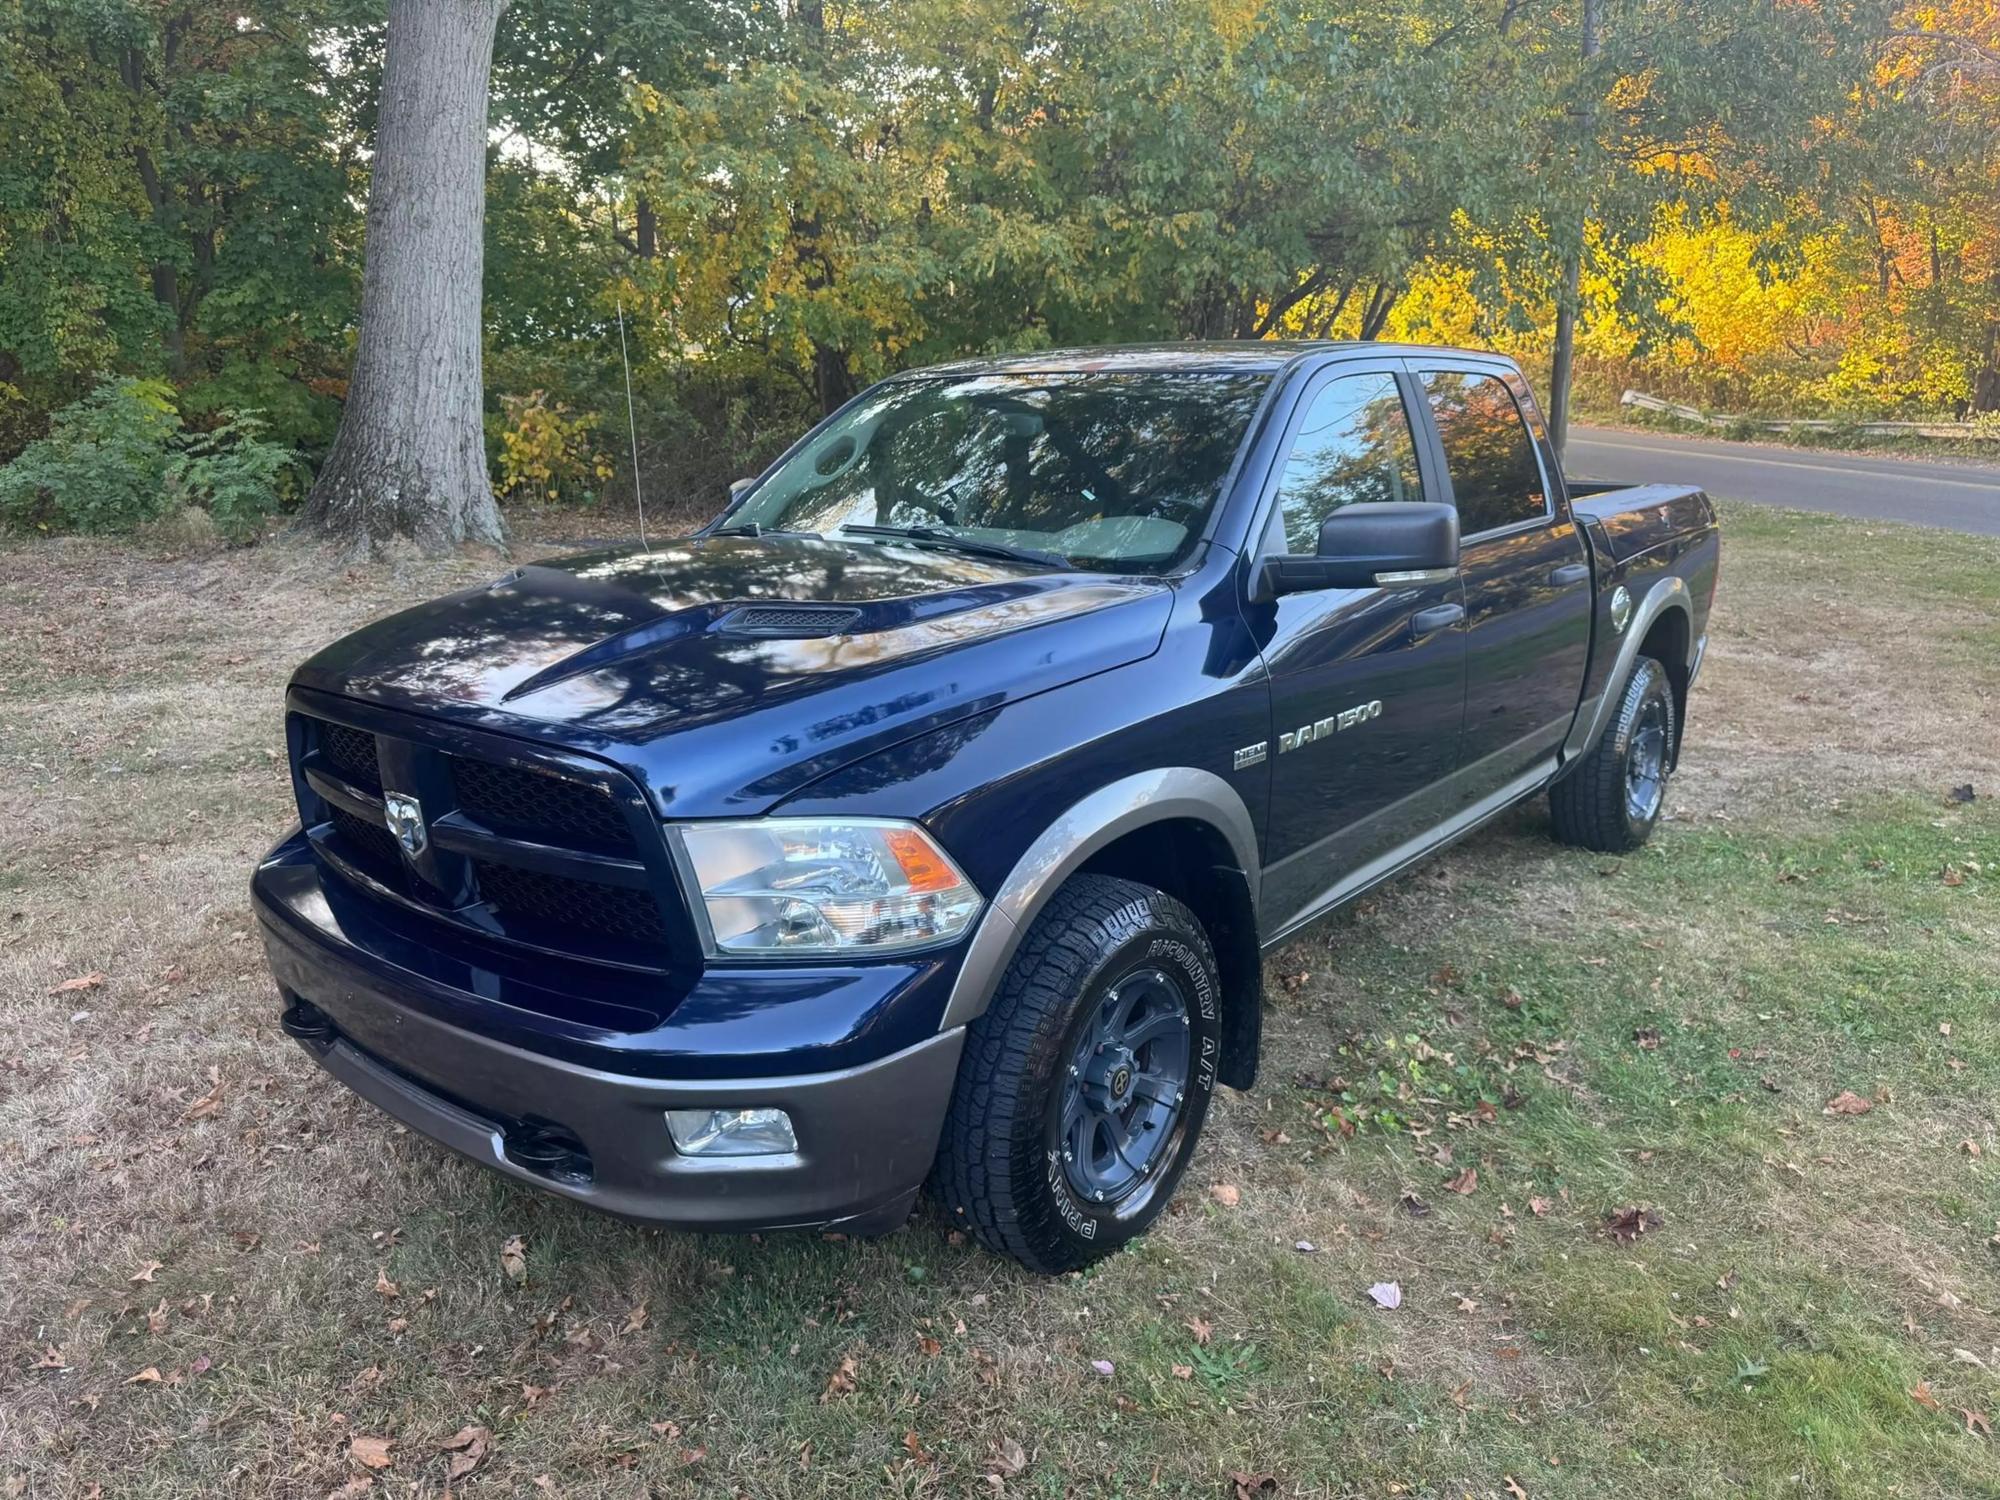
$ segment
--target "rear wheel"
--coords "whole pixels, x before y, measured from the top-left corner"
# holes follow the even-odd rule
[[[1192,912],[1170,896],[1134,882],[1089,874],[1067,882],[1031,927],[987,1012],[971,1025],[931,1187],[948,1214],[984,1244],[1042,1272],[1062,1272],[1092,1263],[1145,1231],[1169,1201],[1196,1143],[1212,1091],[1219,1048],[1219,978],[1210,944]]]
[[[1672,762],[1676,723],[1675,701],[1664,667],[1654,658],[1640,657],[1621,693],[1616,710],[1596,745],[1588,751],[1574,770],[1549,789],[1554,833],[1561,842],[1604,852],[1626,852],[1642,845],[1659,821]]]

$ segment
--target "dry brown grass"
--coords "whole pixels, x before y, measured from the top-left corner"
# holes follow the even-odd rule
[[[1009,1493],[1230,1493],[1229,1472],[1276,1471],[1287,1494],[1496,1494],[1511,1475],[1533,1496],[1734,1487],[1783,1494],[2000,1492],[1985,1444],[1902,1394],[1926,1378],[1944,1405],[2000,1412],[2000,1282],[1984,1244],[2000,1201],[1960,1139],[2000,1152],[1990,1100],[2000,1026],[1965,997],[2000,980],[1990,878],[1943,900],[1930,860],[1999,856],[1991,813],[1941,804],[1959,781],[2000,797],[1992,545],[1735,511],[1716,636],[1659,857],[1616,863],[1554,849],[1529,810],[1273,957],[1265,1085],[1223,1102],[1178,1208],[1142,1248],[1087,1277],[1042,1283],[946,1239],[929,1218],[875,1244],[694,1239],[624,1227],[502,1183],[397,1130],[313,1070],[281,1036],[244,896],[249,865],[292,817],[280,758],[282,685],[308,650],[377,614],[492,574],[491,559],[409,560],[356,572],[299,543],[172,561],[110,543],[0,545],[0,1367],[0,1480],[39,1495],[438,1493],[459,1427],[493,1428],[493,1452],[460,1488],[496,1494],[931,1494],[983,1491],[1006,1442],[1034,1460]],[[1369,1090],[1378,1069],[1408,1081],[1405,1033],[1454,1056],[1434,1087],[1460,1102],[1519,1083],[1530,1103],[1489,1125],[1407,1132],[1449,1108]],[[1622,1248],[1598,1233],[1605,1207],[1640,1198],[1668,1207],[1664,1237]],[[1893,1094],[1869,1119],[1831,1122],[1817,1108],[1835,1081]],[[1332,1074],[1352,1075],[1358,1135],[1322,1131]],[[1482,1170],[1475,1195],[1444,1193],[1440,1141]],[[1399,1315],[1372,1311],[1361,1290],[1380,1276],[1411,1290]],[[386,1470],[356,1462],[354,1435],[394,1439]],[[528,1284],[501,1275],[500,1246],[527,1240]],[[1635,1017],[1666,1030],[1659,1054],[1632,1049]],[[857,1389],[819,1399],[848,1354]],[[1206,1196],[1212,1181],[1241,1187],[1236,1210]],[[1723,1044],[1774,1051],[1753,1068]],[[1739,1358],[1775,1372],[1730,1381]]]

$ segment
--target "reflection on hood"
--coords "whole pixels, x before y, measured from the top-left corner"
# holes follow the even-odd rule
[[[1163,634],[1172,590],[1157,580],[1058,570],[912,545],[727,537],[678,541],[647,550],[624,549],[524,567],[487,587],[453,595],[388,618],[330,646],[299,671],[301,685],[606,753],[673,735],[677,749],[728,741],[731,758],[761,760],[765,772],[851,761],[861,751],[1151,653]],[[784,605],[782,634],[742,629],[746,607]],[[1090,627],[1045,628],[1094,616]]]

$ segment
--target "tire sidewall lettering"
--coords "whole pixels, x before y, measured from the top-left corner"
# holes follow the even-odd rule
[[[1040,1173],[1062,1228],[1077,1239],[1092,1244],[1108,1238],[1118,1244],[1144,1231],[1170,1199],[1188,1160],[1191,1140],[1198,1135],[1215,1087],[1220,1056],[1220,983],[1202,940],[1165,924],[1151,909],[1139,908],[1129,913],[1135,924],[1148,929],[1111,950],[1092,970],[1084,995],[1101,995],[1106,982],[1138,968],[1156,967],[1169,971],[1182,986],[1189,1005],[1191,1048],[1188,1103],[1174,1129],[1181,1137],[1168,1164],[1151,1183],[1117,1205],[1103,1206],[1083,1202],[1072,1191],[1063,1172],[1059,1143],[1048,1139],[1043,1146]],[[1066,1057],[1072,1027],[1085,1007],[1080,1004],[1068,1015],[1058,1056]],[[1060,1082],[1053,1081],[1045,1108],[1052,1112],[1061,1094]]]

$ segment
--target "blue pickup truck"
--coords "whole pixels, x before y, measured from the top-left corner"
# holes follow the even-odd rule
[[[877,384],[813,429],[696,535],[536,564],[383,620],[328,646],[295,673],[285,719],[300,825],[256,867],[252,892],[290,1033],[324,1069],[407,1125],[505,1174],[627,1218],[700,1229],[893,1229],[927,1183],[939,1211],[985,1244],[1045,1273],[1084,1266],[1147,1229],[1188,1168],[1216,1082],[1247,1089],[1258,1071],[1263,952],[1522,800],[1547,794],[1556,839],[1604,852],[1635,848],[1657,823],[1705,644],[1720,549],[1712,506],[1699,489],[1566,483],[1518,367],[1492,354],[1375,344],[1256,342],[1039,353],[918,370]]]

